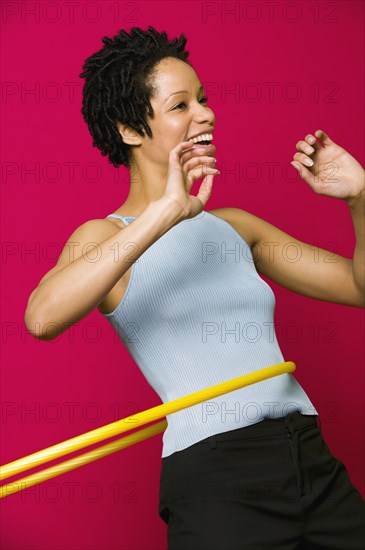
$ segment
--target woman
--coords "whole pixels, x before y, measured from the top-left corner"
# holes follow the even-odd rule
[[[71,235],[55,267],[47,273],[30,296],[25,319],[27,327],[38,339],[51,340],[97,308],[111,323],[150,384],[164,403],[229,379],[284,361],[273,330],[274,294],[257,271],[290,289],[313,298],[364,308],[364,170],[355,159],[320,130],[298,142],[294,159],[302,177],[315,192],[345,200],[350,208],[356,234],[356,246],[353,261],[338,255],[336,263],[323,263],[327,250],[317,249],[314,262],[313,247],[298,241],[270,224],[236,207],[205,211],[215,177],[213,136],[215,120],[197,75],[187,60],[185,35],[171,41],[152,27],[146,31],[134,26],[129,34],[123,30],[112,39],[103,38],[104,47],[86,60],[81,76],[85,79],[82,111],[93,138],[93,144],[117,167],[124,164],[132,174],[128,198],[113,214],[81,224]],[[168,524],[168,550],[265,549],[322,548],[351,550],[363,548],[365,503],[349,479],[345,466],[332,455],[323,439],[318,422],[318,412],[292,374],[284,374],[170,415],[163,439],[159,516]],[[284,262],[282,251],[287,242],[296,243],[302,254],[300,262]],[[338,179],[327,182],[328,163],[336,163]],[[194,182],[204,176],[196,197],[189,193]],[[276,254],[272,257],[267,241],[277,243]],[[74,258],[70,259],[69,244],[77,242]]]

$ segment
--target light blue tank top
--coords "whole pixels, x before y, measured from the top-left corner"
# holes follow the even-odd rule
[[[284,359],[276,338],[274,323],[275,296],[269,285],[260,277],[255,267],[250,247],[240,234],[226,221],[204,210],[193,218],[183,220],[165,233],[132,264],[129,283],[122,300],[112,312],[103,315],[110,322],[148,382],[164,403],[219,383],[293,358]],[[266,418],[278,418],[295,411],[308,415],[319,415],[301,386],[292,374],[286,373],[250,386],[242,388],[166,416],[168,425],[163,435],[162,459],[209,436],[254,424]],[[117,217],[126,224],[133,223],[135,217],[112,214],[106,217]]]

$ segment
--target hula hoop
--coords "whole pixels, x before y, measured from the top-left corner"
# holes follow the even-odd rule
[[[90,431],[9,463],[0,467],[0,481],[42,464],[122,433],[132,430],[138,423],[138,427],[183,409],[246,386],[286,373],[292,373],[296,368],[295,362],[287,361],[226,381],[127,417]],[[166,419],[149,427],[122,438],[56,465],[0,487],[0,498],[10,495],[93,461],[144,440],[164,431],[167,426]]]

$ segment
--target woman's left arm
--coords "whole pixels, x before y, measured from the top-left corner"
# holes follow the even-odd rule
[[[316,193],[342,199],[347,202],[352,216],[356,238],[356,245],[352,259],[334,253],[299,240],[264,220],[239,208],[225,208],[209,211],[226,221],[249,243],[257,271],[286,288],[299,294],[315,299],[364,308],[365,300],[365,172],[361,165],[347,152],[341,147],[333,142],[322,130],[316,130],[315,137],[322,140],[323,146],[312,134],[308,134],[304,140],[297,143],[292,165],[296,166],[302,178]],[[313,158],[313,165],[309,167],[304,164],[305,160]],[[312,152],[304,152],[309,143],[313,148]]]
[[[346,201],[350,210],[356,238],[356,244],[352,261],[352,275],[355,283],[361,294],[365,296],[365,172],[359,162],[344,149],[332,141],[324,131],[318,129],[314,135],[308,134],[304,141],[299,141],[296,145],[297,152],[294,156],[294,162],[290,163],[298,170],[303,180],[318,194],[325,195]],[[312,167],[305,165],[309,158],[313,163]],[[308,146],[312,148],[312,151],[308,150]],[[316,137],[320,142],[316,141]]]

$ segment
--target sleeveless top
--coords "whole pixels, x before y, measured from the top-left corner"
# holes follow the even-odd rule
[[[228,222],[204,210],[193,218],[186,219],[171,228],[146,250],[131,266],[130,279],[122,300],[111,313],[101,313],[111,324],[148,382],[164,403],[228,380],[285,361],[276,338],[274,323],[275,296],[269,285],[261,278],[256,270],[250,246]],[[266,418],[278,418],[295,411],[308,415],[319,415],[301,386],[290,372],[234,391],[166,416],[168,425],[163,434],[162,459],[212,435],[233,430],[256,423]],[[118,217],[128,226],[136,217],[111,214],[106,217]]]

